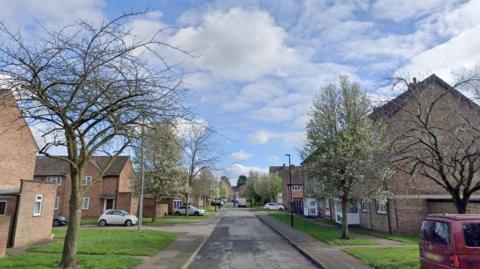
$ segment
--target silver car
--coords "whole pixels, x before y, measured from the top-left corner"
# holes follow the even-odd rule
[[[98,223],[100,226],[113,225],[122,225],[129,226],[138,224],[138,219],[136,216],[132,215],[127,212],[123,210],[113,209],[109,209],[104,212],[98,219]]]

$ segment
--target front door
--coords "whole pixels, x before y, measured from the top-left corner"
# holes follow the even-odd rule
[[[109,209],[113,209],[115,208],[115,204],[114,199],[110,199],[106,198],[105,200],[104,198],[104,211]]]

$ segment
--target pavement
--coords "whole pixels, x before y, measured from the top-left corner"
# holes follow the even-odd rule
[[[213,231],[211,235],[196,256],[192,263],[188,268],[191,269],[204,269],[223,268],[227,269],[234,268],[244,268],[248,269],[259,268],[265,269],[274,268],[304,269],[317,268],[317,266],[299,252],[286,240],[260,221],[250,209],[228,209]]]
[[[328,245],[304,233],[276,220],[265,214],[256,214],[256,217],[275,231],[306,257],[321,268],[328,269],[369,269],[370,267],[359,260],[345,253],[340,249]]]
[[[177,234],[177,240],[172,243],[165,249],[159,252],[153,256],[146,259],[143,264],[136,267],[136,269],[185,269],[191,262],[210,235],[219,221],[226,212],[226,210],[221,210],[207,219],[206,221],[198,223],[186,224],[185,225],[181,224],[166,226],[155,227],[144,225],[143,230],[151,230],[173,232]]]

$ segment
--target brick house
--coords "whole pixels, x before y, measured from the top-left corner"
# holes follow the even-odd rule
[[[428,214],[439,213],[456,213],[454,204],[446,190],[437,185],[432,181],[417,175],[413,178],[408,174],[397,171],[391,180],[389,191],[392,195],[387,199],[375,199],[367,201],[359,201],[351,204],[349,219],[353,219],[353,223],[365,228],[389,233],[418,234],[422,218]],[[382,119],[387,125],[387,137],[393,137],[401,131],[407,118],[412,116],[401,107],[412,105],[420,100],[428,102],[441,93],[447,94],[445,99],[456,98],[462,102],[461,108],[469,115],[476,115],[480,118],[480,107],[434,74],[423,81],[416,84],[415,91],[411,88],[395,98],[374,110],[372,116],[377,119]],[[318,217],[337,220],[341,208],[337,199],[333,198],[316,199],[318,206]],[[468,212],[480,213],[480,195],[472,195]],[[448,106],[443,106],[444,109],[433,113],[449,113]],[[423,98],[416,98],[421,94]]]
[[[0,95],[0,149],[0,204],[0,256],[4,255],[6,247],[23,247],[35,243],[52,239],[52,226],[56,185],[33,181],[35,161],[38,148],[34,138],[26,122],[21,116],[20,110],[16,107],[15,100],[7,90],[1,90]]]
[[[111,157],[109,156],[93,156],[89,163],[86,165],[83,179],[81,184],[86,190],[82,197],[82,217],[96,217],[100,216],[102,212],[108,209],[122,209],[136,216],[138,200],[135,195],[135,174],[132,163],[129,156],[117,156],[103,177],[101,181],[93,182],[94,180],[108,163]],[[38,156],[36,160],[34,179],[37,182],[47,182],[57,184],[57,191],[55,201],[55,212],[69,217],[69,202],[71,184],[69,166],[66,161],[59,159],[42,156]]]
[[[290,182],[290,176],[288,167],[284,166],[269,166],[269,173],[270,175],[274,174],[278,176],[282,179],[282,202],[286,209],[290,210],[291,203],[293,207],[293,212],[299,214],[303,214],[303,200],[304,196],[303,183],[303,178],[301,166],[291,166],[291,185]]]

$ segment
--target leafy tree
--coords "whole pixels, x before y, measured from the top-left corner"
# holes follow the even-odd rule
[[[165,123],[163,124],[155,124],[146,129],[143,136],[144,158],[145,180],[144,184],[145,192],[152,195],[154,200],[154,207],[156,208],[157,202],[161,197],[175,195],[182,192],[186,185],[186,176],[182,164],[182,150],[179,139],[176,134],[173,128],[170,124]],[[135,159],[136,166],[140,166],[140,147],[135,147]],[[137,179],[137,186],[140,186],[140,179]],[[151,221],[155,221],[156,216],[154,214]]]
[[[146,122],[167,122],[182,115],[180,80],[176,78],[175,69],[167,65],[151,65],[141,56],[147,51],[153,58],[168,53],[163,50],[173,48],[157,39],[158,35],[145,39],[136,38],[126,26],[128,19],[137,14],[128,14],[97,26],[85,21],[55,29],[44,28],[43,39],[23,39],[22,34],[9,31],[4,24],[0,24],[0,32],[2,43],[0,50],[0,62],[1,88],[11,89],[23,116],[33,125],[40,124],[45,142],[38,153],[55,158],[61,159],[69,164],[71,182],[69,208],[69,221],[64,242],[60,267],[65,268],[77,268],[77,245],[81,215],[81,197],[86,189],[98,184],[117,156],[130,146],[134,137],[138,136],[138,128]],[[87,188],[81,186],[85,165],[89,163],[93,154],[103,152],[114,156]],[[67,151],[67,157],[51,156],[50,149],[58,146],[65,147]]]
[[[207,199],[209,197],[213,197],[215,191],[215,187],[216,181],[215,177],[210,170],[206,169],[202,169],[198,177],[193,180],[192,185],[192,194],[195,199],[196,200],[201,199],[199,198],[203,199],[204,205],[206,205]]]
[[[255,198],[255,195],[258,195],[261,199],[262,203],[275,201],[279,192],[281,191],[281,187],[282,183],[281,178],[274,174],[268,175],[262,175],[257,172],[251,171],[249,175],[249,181],[253,182],[254,195],[252,192],[250,198]]]
[[[383,128],[381,122],[374,122],[369,116],[371,109],[371,104],[367,95],[357,83],[351,83],[347,76],[341,76],[338,84],[330,84],[322,89],[321,93],[314,101],[310,120],[307,126],[307,143],[304,154],[308,156],[305,162],[305,174],[320,186],[318,190],[322,192],[324,197],[340,197],[342,202],[343,227],[342,238],[348,240],[348,204],[358,198],[368,197],[372,193],[378,193],[385,190],[385,175],[387,147],[383,137]]]
[[[239,187],[245,185],[247,182],[247,177],[244,175],[240,175],[238,178],[236,186]]]
[[[230,185],[225,182],[225,180],[220,180],[219,185],[219,194],[221,198],[227,198],[230,196],[231,188],[230,190]]]

